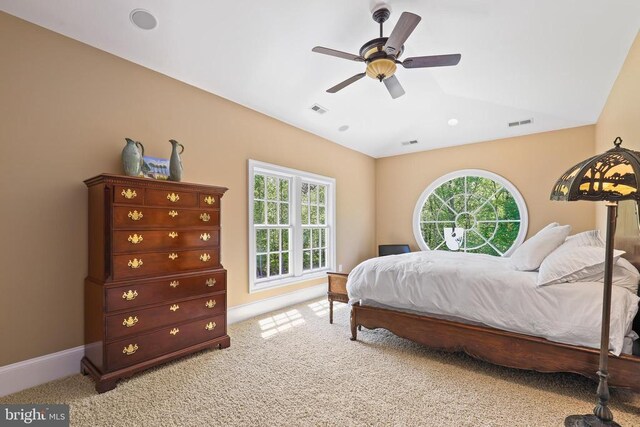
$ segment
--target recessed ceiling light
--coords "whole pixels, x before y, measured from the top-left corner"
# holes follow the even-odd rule
[[[337,129],[341,132],[347,131],[349,128],[349,126],[347,125],[343,125],[341,126]]]
[[[130,14],[130,19],[133,24],[137,27],[144,30],[150,30],[155,28],[158,23],[156,18],[149,12],[145,10],[141,9],[134,9]]]
[[[449,126],[454,126],[458,125],[459,122],[458,119],[454,118],[450,118],[452,119],[449,119],[447,123],[448,123]]]

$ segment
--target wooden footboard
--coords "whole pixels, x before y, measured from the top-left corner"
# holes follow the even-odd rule
[[[351,326],[352,340],[356,340],[358,327],[363,326],[369,329],[384,328],[399,336],[433,348],[451,352],[464,352],[475,358],[502,366],[545,372],[572,372],[597,380],[599,350],[583,347],[551,342],[542,338],[504,331],[488,327],[473,325],[392,310],[355,304],[351,309]],[[609,386],[627,388],[640,393],[640,357],[629,355],[614,356],[609,355]]]

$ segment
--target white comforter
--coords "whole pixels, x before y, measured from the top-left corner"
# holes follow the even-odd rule
[[[602,283],[592,282],[566,283],[542,287],[536,287],[537,272],[523,272],[514,270],[508,259],[479,254],[471,254],[440,251],[425,251],[370,259],[363,262],[349,273],[347,288],[350,303],[369,301],[396,308],[440,315],[453,316],[504,330],[542,337],[553,341],[596,348],[600,347],[601,312],[602,308]],[[634,334],[631,328],[634,317],[638,309],[639,297],[624,288],[613,285],[609,350],[617,355],[621,354],[625,336]]]

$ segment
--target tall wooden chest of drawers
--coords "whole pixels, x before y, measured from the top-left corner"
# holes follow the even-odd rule
[[[89,272],[85,282],[85,354],[81,366],[82,372],[91,375],[96,382],[96,391],[103,392],[115,388],[117,380],[169,360],[209,347],[227,348],[231,344],[226,328],[226,272],[220,263],[220,230],[221,199],[227,188],[104,174],[85,181],[89,191]]]

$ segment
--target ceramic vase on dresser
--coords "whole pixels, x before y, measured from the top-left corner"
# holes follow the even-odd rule
[[[226,348],[231,344],[226,329],[226,272],[220,262],[220,202],[227,188],[104,174],[85,181],[89,191],[89,274],[85,281],[85,356],[82,361],[82,373],[91,375],[96,382],[96,391],[103,392],[115,388],[117,380],[156,365],[207,348]]]

